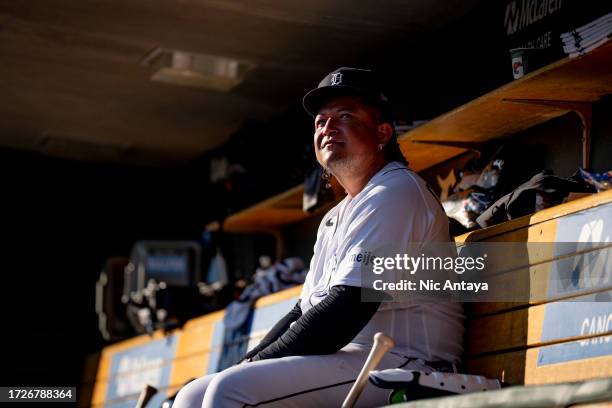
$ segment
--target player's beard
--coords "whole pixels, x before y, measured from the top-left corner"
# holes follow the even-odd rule
[[[371,160],[371,157],[367,155],[362,156],[350,155],[344,155],[339,157],[331,157],[327,163],[327,167],[334,176],[351,175],[357,174],[363,169],[364,165],[367,160]]]

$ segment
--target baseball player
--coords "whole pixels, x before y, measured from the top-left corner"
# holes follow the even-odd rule
[[[347,193],[346,197],[324,216],[319,227],[310,268],[298,302],[292,310],[274,326],[257,347],[249,352],[242,362],[221,372],[192,381],[179,392],[175,400],[175,407],[339,407],[356,378],[370,350],[374,333],[381,331],[394,338],[396,346],[379,363],[380,369],[400,367],[429,371],[452,370],[462,354],[463,314],[461,305],[452,303],[405,304],[394,302],[383,302],[380,293],[363,286],[360,274],[363,261],[383,243],[393,243],[397,248],[406,247],[412,242],[434,242],[449,241],[448,219],[422,179],[409,170],[399,148],[391,122],[389,105],[373,71],[342,67],[327,75],[317,87],[304,96],[303,107],[314,119],[314,146],[318,162],[336,178]],[[387,390],[367,385],[358,401],[357,407],[371,407],[387,404]],[[362,302],[362,291],[367,292],[376,301]]]

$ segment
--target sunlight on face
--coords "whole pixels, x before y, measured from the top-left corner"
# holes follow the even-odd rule
[[[375,159],[378,153],[377,138],[378,112],[359,97],[348,96],[335,99],[324,105],[318,112],[315,118],[314,146],[317,159],[322,166],[329,168],[332,172],[342,169],[354,169],[363,162],[369,162]]]

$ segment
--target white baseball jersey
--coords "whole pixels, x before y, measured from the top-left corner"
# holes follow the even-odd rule
[[[362,287],[361,273],[364,259],[390,245],[395,249],[408,248],[410,243],[442,242],[450,241],[448,220],[438,201],[429,190],[422,179],[399,162],[390,162],[374,175],[364,188],[354,197],[347,196],[325,215],[319,227],[310,268],[300,297],[302,313],[306,312],[324,298],[332,286],[343,285]],[[374,334],[380,330],[394,338],[396,346],[393,352],[405,356],[434,361],[458,362],[462,353],[463,331],[463,310],[461,304],[444,302],[416,304],[402,303],[383,303],[378,311],[362,331],[351,342],[370,346]]]
[[[326,355],[293,356],[263,360],[234,366],[216,374],[211,374],[186,384],[176,398],[174,407],[242,407],[246,406],[287,407],[337,407],[343,401],[369,353],[374,333],[381,331],[395,338],[396,346],[390,353],[386,353],[379,364],[380,369],[404,366],[408,369],[423,370],[423,365],[417,361],[409,361],[406,357],[421,358],[427,361],[457,362],[461,354],[463,329],[461,304],[433,304],[383,303],[375,315],[360,333],[338,353]],[[360,193],[353,197],[347,197],[324,217],[320,225],[309,272],[300,298],[302,313],[306,312],[326,296],[330,287],[337,285],[361,286],[361,263],[366,253],[378,251],[381,244],[391,243],[406,247],[411,242],[449,241],[448,222],[437,200],[418,176],[399,163],[390,163],[375,175]],[[389,391],[368,384],[357,402],[356,408],[386,405]]]

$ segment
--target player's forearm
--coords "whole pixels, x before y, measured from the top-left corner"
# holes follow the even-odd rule
[[[268,332],[256,347],[251,350],[245,355],[244,359],[250,359],[275,341],[285,333],[292,323],[300,318],[302,314],[300,306],[300,301],[298,301],[291,311],[278,321]]]
[[[296,355],[312,355],[331,354],[338,351],[352,340],[365,326],[376,312],[381,302],[361,302],[361,288],[348,286],[333,286],[325,299],[301,316],[282,336],[255,355],[252,361]]]

